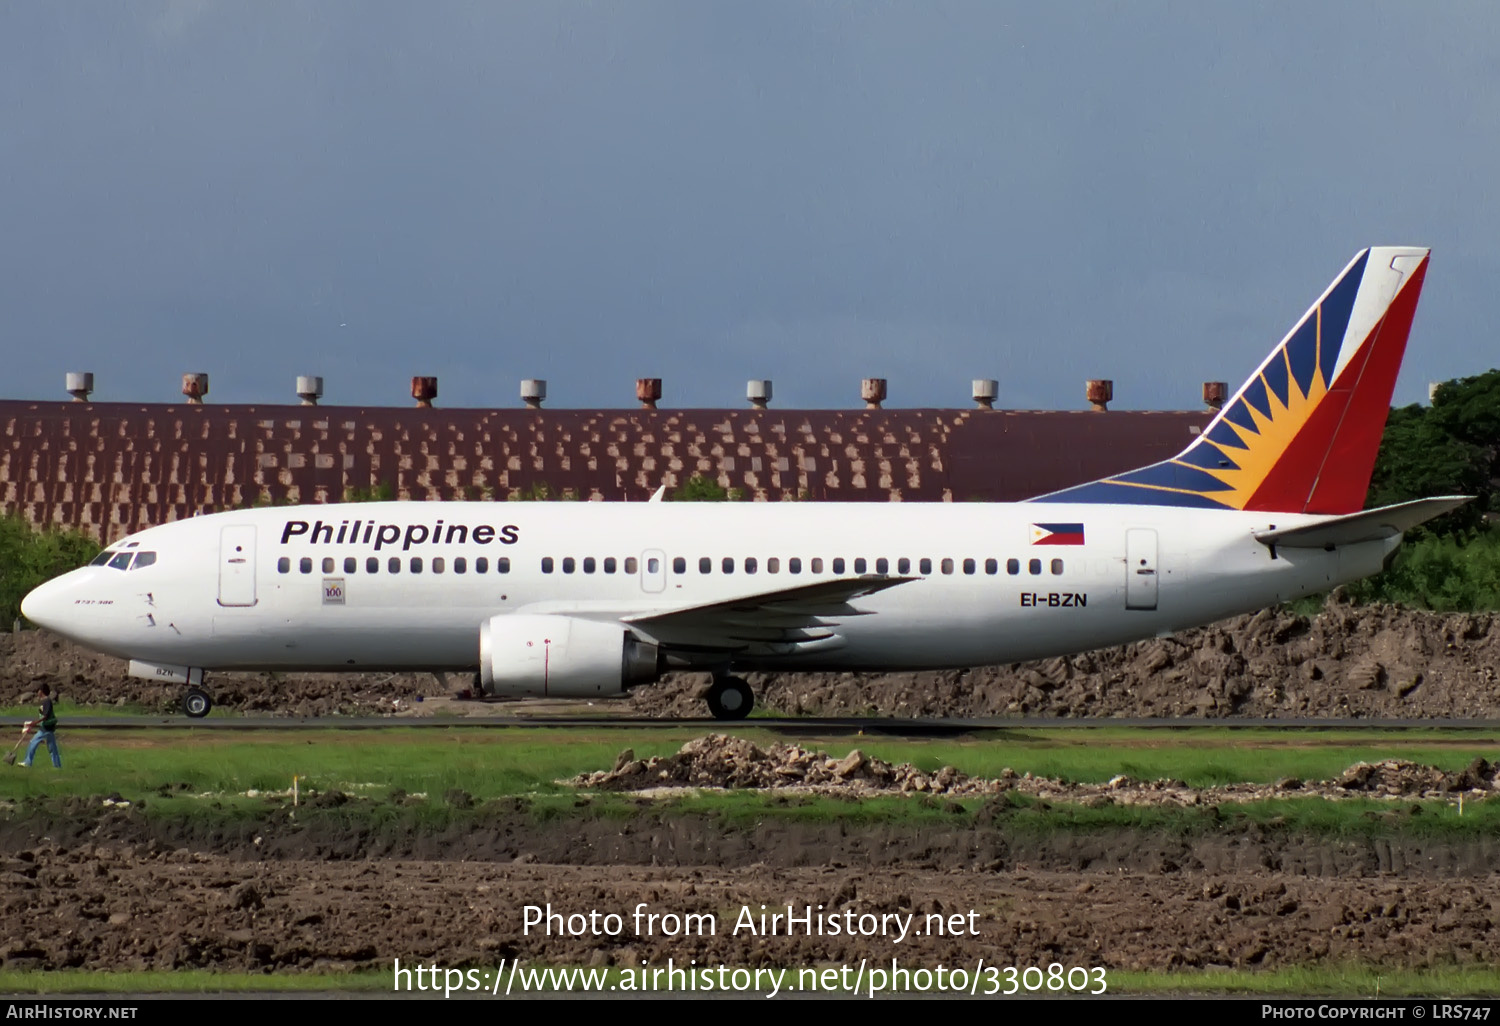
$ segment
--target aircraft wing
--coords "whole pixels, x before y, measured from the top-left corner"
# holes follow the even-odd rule
[[[842,646],[843,640],[835,629],[843,618],[869,614],[850,605],[855,600],[921,578],[888,576],[865,576],[822,581],[806,585],[751,594],[733,599],[623,617],[622,622],[642,628],[665,644],[704,649],[742,650],[753,647],[767,653],[787,654]]]
[[[1454,509],[1472,500],[1473,496],[1445,496],[1417,500],[1331,518],[1318,523],[1289,528],[1254,532],[1256,540],[1273,547],[1330,549],[1334,547],[1390,538]]]

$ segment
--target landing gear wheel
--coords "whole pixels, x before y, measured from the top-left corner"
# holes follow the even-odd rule
[[[753,691],[745,680],[735,677],[721,677],[715,679],[707,695],[707,703],[714,718],[720,720],[741,720],[748,716],[754,705]]]
[[[190,688],[183,697],[182,702],[183,712],[190,718],[202,718],[208,715],[213,705],[210,695],[198,688]]]

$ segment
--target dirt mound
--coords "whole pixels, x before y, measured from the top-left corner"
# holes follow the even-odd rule
[[[1084,717],[1421,718],[1500,719],[1500,619],[1496,614],[1447,614],[1330,602],[1316,617],[1303,617],[1284,610],[1267,610],[1157,639],[1062,658],[964,670],[878,674],[862,673],[751,674],[758,705],[791,715],[933,717],[1035,716]],[[637,689],[631,700],[642,715],[701,716],[704,678],[686,675],[657,687]]]
[[[676,754],[637,761],[629,749],[622,752],[613,770],[583,775],[569,783],[594,790],[625,791],[679,787],[747,788],[758,789],[789,787],[953,794],[978,794],[998,790],[997,782],[976,782],[950,766],[928,775],[909,764],[897,766],[869,757],[856,748],[840,760],[794,745],[774,745],[766,749],[744,739],[714,734],[688,741]]]
[[[1480,758],[1456,774],[1399,759],[1355,764],[1332,781],[1308,782],[1288,778],[1270,785],[1236,784],[1197,789],[1175,780],[1137,781],[1121,775],[1104,784],[1079,783],[1016,774],[1007,768],[996,780],[973,778],[948,765],[930,774],[909,764],[893,765],[854,749],[841,759],[794,745],[761,746],[741,738],[712,734],[689,741],[675,754],[640,761],[629,748],[620,753],[612,770],[583,774],[566,782],[575,787],[598,791],[658,792],[686,788],[784,790],[800,793],[924,793],[956,797],[1011,792],[1045,800],[1188,806],[1260,800],[1292,794],[1336,798],[1360,796],[1438,798],[1462,791],[1485,796],[1500,791],[1496,766]]]
[[[1495,614],[1442,614],[1332,602],[1314,618],[1273,609],[1159,639],[1061,658],[1004,666],[933,672],[768,674],[750,675],[759,706],[787,715],[934,717],[1044,716],[1073,717],[1439,718],[1500,720],[1500,618]],[[220,706],[262,716],[386,715],[406,713],[418,699],[446,693],[430,674],[316,674],[226,673],[212,675],[210,689]],[[43,631],[0,635],[0,694],[28,704],[37,683],[48,682],[70,703],[87,706],[133,703],[166,713],[175,711],[183,688],[127,677],[123,661],[93,654]],[[634,716],[706,718],[703,675],[675,674],[658,685],[637,688],[624,706]]]
[[[1348,768],[1334,783],[1347,791],[1386,795],[1406,796],[1467,791],[1483,791],[1500,790],[1496,777],[1500,767],[1477,757],[1465,770],[1453,773],[1403,760],[1386,760],[1375,763],[1360,763]]]

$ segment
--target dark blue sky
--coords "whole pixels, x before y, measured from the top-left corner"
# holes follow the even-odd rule
[[[1500,180],[1500,7],[1479,3],[1064,4],[751,2],[218,3],[213,0],[0,5],[0,318],[8,398],[61,398],[65,370],[94,370],[99,400],[174,400],[181,371],[208,370],[215,401],[290,402],[296,374],[323,374],[329,402],[404,405],[411,374],[438,374],[441,406],[515,405],[519,378],[546,377],[554,406],[631,405],[636,376],[664,377],[667,406],[742,405],[746,377],[774,378],[777,406],[856,406],[860,377],[888,376],[893,406],[966,405],[970,378],[998,377],[1003,406],[1079,408],[1086,376],[1113,377],[1118,407],[1196,407],[1201,380],[1241,381],[1356,251],[1369,244],[1429,244],[1435,251],[1396,401],[1423,399],[1426,382],[1500,366],[1496,182]]]

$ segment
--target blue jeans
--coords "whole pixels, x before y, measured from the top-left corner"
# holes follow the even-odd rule
[[[55,768],[61,768],[60,756],[54,730],[39,730],[28,747],[26,755],[22,765],[28,767],[32,765],[34,754],[45,740]]]

